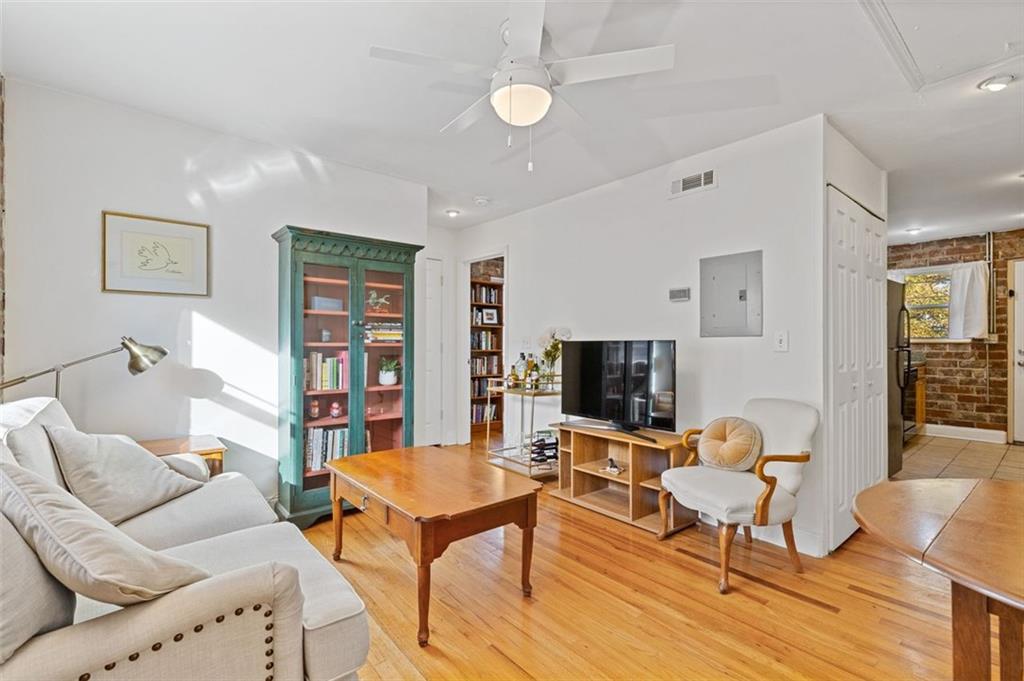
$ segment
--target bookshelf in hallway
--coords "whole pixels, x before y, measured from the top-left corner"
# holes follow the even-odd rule
[[[279,480],[278,514],[303,528],[331,511],[328,491],[329,475],[326,464],[335,458],[412,445],[413,349],[413,271],[417,246],[285,226],[273,235],[279,244]]]
[[[500,257],[470,263],[470,365],[471,387],[470,396],[471,436],[474,440],[484,438],[489,420],[493,432],[501,432],[504,408],[502,399],[487,401],[487,379],[501,377],[505,375],[504,350],[505,296],[504,291],[504,259]]]

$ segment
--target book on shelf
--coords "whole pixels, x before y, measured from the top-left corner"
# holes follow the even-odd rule
[[[328,461],[348,456],[349,452],[349,428],[333,428],[313,427],[306,429],[305,448],[305,469],[311,471],[322,471]]]
[[[495,403],[490,405],[482,404],[472,405],[472,423],[477,424],[496,420],[497,412],[497,404]]]
[[[500,291],[499,287],[476,284],[471,288],[471,299],[474,304],[495,305],[499,304]]]
[[[471,374],[474,376],[488,375],[493,376],[501,374],[501,359],[499,355],[489,355],[491,356],[475,357],[471,358]]]
[[[473,331],[471,334],[471,349],[482,350],[500,349],[500,334],[494,331],[483,330],[481,331]]]
[[[313,351],[303,360],[304,386],[304,391],[335,390],[344,390],[348,388],[348,351],[342,351],[333,356],[326,356],[322,353]]]
[[[366,342],[379,343],[394,343],[399,344],[403,342],[403,322],[365,322],[365,336]]]

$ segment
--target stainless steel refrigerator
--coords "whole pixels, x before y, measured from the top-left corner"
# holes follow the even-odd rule
[[[903,283],[887,281],[887,358],[888,390],[888,475],[892,476],[901,470],[905,431],[904,402],[910,368],[911,356],[909,337],[909,313],[905,305],[905,288]]]

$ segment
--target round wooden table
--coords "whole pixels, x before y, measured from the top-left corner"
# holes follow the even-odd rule
[[[989,679],[991,671],[990,615],[999,616],[1000,679],[1020,681],[1022,677],[1022,631],[1024,627],[1024,482],[970,479],[933,479],[884,482],[863,491],[855,498],[853,514],[862,528],[913,560],[951,579],[952,603],[953,674],[957,681]]]

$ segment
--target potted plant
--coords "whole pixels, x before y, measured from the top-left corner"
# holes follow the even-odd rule
[[[401,369],[401,363],[398,357],[381,357],[379,364],[379,374],[378,379],[380,385],[385,386],[397,385],[398,381],[398,374]]]

